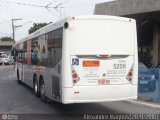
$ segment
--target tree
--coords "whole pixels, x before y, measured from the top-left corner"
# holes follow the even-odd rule
[[[12,41],[14,40],[10,37],[2,37],[1,40],[2,41],[6,42],[7,41]]]
[[[30,29],[28,31],[29,35],[30,34],[45,26],[49,24],[45,23],[34,23],[32,27],[30,27]]]

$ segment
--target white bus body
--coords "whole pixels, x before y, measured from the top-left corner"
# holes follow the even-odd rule
[[[53,23],[39,30],[22,40],[18,42],[15,46],[17,53],[17,57],[16,68],[18,80],[32,87],[37,95],[40,93],[41,98],[44,99],[49,98],[49,99],[61,102],[65,104],[74,103],[100,102],[113,101],[119,101],[126,100],[137,99],[138,60],[137,55],[137,46],[136,23],[134,19],[111,16],[78,16],[74,17],[67,17],[66,19],[54,24]]]

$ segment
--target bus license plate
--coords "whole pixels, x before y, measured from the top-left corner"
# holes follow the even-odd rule
[[[148,84],[148,81],[140,81],[140,84]]]
[[[110,80],[98,80],[98,84],[101,85],[105,85],[110,84]]]

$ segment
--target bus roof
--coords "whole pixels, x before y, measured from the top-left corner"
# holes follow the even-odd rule
[[[24,38],[16,42],[16,44],[18,44],[31,39],[39,36],[52,31],[61,27],[63,27],[65,21],[66,22],[72,20],[108,20],[123,21],[128,22],[135,21],[134,19],[122,17],[115,16],[105,15],[88,15],[86,16],[71,16],[67,17],[64,19],[60,21],[53,23],[51,23],[44,27],[36,31]]]
[[[31,39],[39,36],[49,32],[53,30],[63,26],[63,24],[62,24],[64,20],[62,20],[60,21],[55,23],[51,23],[46,26],[45,26],[38,30],[32,33],[26,37],[16,42],[16,44],[18,44]]]

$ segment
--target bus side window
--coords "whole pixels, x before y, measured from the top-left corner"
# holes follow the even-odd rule
[[[22,63],[22,52],[18,52],[17,61],[21,63]]]
[[[27,64],[27,52],[25,52],[27,51],[23,52],[23,63],[26,64]]]
[[[54,52],[55,54],[54,48],[49,48],[48,51],[48,66],[50,67],[54,67],[55,62],[55,58],[54,55],[55,57]]]
[[[60,29],[57,29],[47,34],[48,38],[47,36],[48,48],[48,66],[51,67],[55,67],[60,61],[62,57],[62,43],[63,35],[62,37],[63,33],[62,35],[63,31],[63,28],[58,28]]]
[[[31,52],[31,64],[33,65],[37,65],[38,59],[38,52],[32,49]]]

